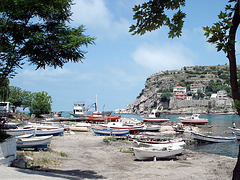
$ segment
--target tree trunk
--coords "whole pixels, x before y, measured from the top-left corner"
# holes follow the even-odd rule
[[[239,101],[240,101],[240,96],[238,87],[238,83],[236,59],[235,49],[236,33],[238,27],[240,22],[239,9],[239,3],[237,3],[235,7],[234,15],[232,21],[233,24],[232,25],[229,32],[229,40],[228,44],[230,48],[227,53],[227,58],[229,59],[230,73],[230,83],[232,91],[232,95],[234,102]],[[235,167],[233,171],[233,175],[232,179],[235,180],[240,180],[240,147],[239,145],[239,150],[237,162]],[[240,115],[240,108],[238,105],[237,107],[238,115]]]

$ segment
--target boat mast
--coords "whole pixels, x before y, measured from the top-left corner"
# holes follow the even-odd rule
[[[96,95],[96,100],[95,105],[95,109],[97,112],[97,93]]]

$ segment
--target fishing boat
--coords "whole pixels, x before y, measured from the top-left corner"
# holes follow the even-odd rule
[[[51,142],[51,140],[53,136],[51,135],[49,136],[41,136],[37,137],[23,138],[17,138],[16,140],[16,144],[17,148],[32,148],[36,149],[43,148],[48,148],[48,147]]]
[[[146,160],[151,159],[166,158],[175,156],[182,153],[183,149],[183,147],[177,146],[168,146],[166,147],[137,147],[133,148],[135,156],[138,160]]]
[[[158,123],[167,122],[171,119],[166,117],[161,117],[161,113],[163,109],[163,106],[160,111],[159,109],[160,105],[159,107],[158,105],[157,109],[153,109],[149,115],[142,116],[142,118],[143,122],[154,123]]]
[[[29,138],[35,136],[35,134],[26,134],[22,135],[16,136],[16,139],[21,138]]]
[[[96,102],[94,103],[95,109],[90,116],[89,114],[88,117],[90,121],[90,122],[95,123],[113,122],[114,122],[118,121],[121,117],[121,115],[115,116],[113,116],[111,115],[112,111],[98,111],[97,104],[97,95],[96,98]],[[103,110],[105,106],[104,104],[103,108]]]
[[[236,137],[227,137],[217,136],[203,135],[205,134],[191,132],[192,138],[195,140],[205,142],[213,143],[217,143],[232,142],[236,140]]]
[[[14,136],[18,136],[26,134],[35,134],[35,128],[23,129],[24,128],[19,128],[17,129],[13,129],[3,130],[8,134]]]
[[[174,131],[177,133],[184,133],[185,130],[181,124],[177,124],[176,126],[173,126]]]
[[[142,141],[134,140],[131,142],[131,146],[134,148],[135,147],[162,147],[175,146],[173,145],[183,147],[187,144],[185,142],[181,140],[182,141],[165,141],[154,143],[155,142],[146,141]]]
[[[160,125],[146,124],[145,125],[146,131],[156,132],[160,131],[161,127]]]
[[[48,128],[50,129],[44,128],[46,129],[36,129],[35,135],[38,136],[45,136],[50,135],[57,136],[61,135],[59,136],[63,135],[64,129],[65,128]]]
[[[238,141],[239,139],[240,141],[240,129],[235,127],[229,127],[229,128],[233,133]]]
[[[64,128],[62,127],[49,125],[41,124],[31,123],[29,123],[22,128],[26,129],[33,128],[35,129],[35,135],[38,136],[42,136],[51,135],[55,136],[62,135],[64,131]]]
[[[69,126],[69,129],[73,131],[87,132],[91,126],[91,124],[89,123],[81,122],[83,123],[78,123],[74,126]]]
[[[179,117],[179,120],[182,122],[180,123],[187,124],[204,124],[208,123],[208,119],[203,118],[199,118],[200,114],[194,114],[190,116],[185,116]]]
[[[85,103],[75,103],[73,108],[73,112],[69,112],[69,114],[73,116],[73,117],[80,118],[80,117],[84,119],[85,118],[87,117],[88,113],[87,114],[88,109],[85,105]]]
[[[107,115],[103,112],[101,112],[96,110],[94,111],[93,111],[91,115],[88,115],[88,117],[90,121],[90,122],[95,123],[99,123],[110,122],[114,122],[118,121],[121,117],[121,115],[116,116],[108,115]]]
[[[146,127],[143,125],[131,124],[127,124],[120,120],[119,122],[110,122],[106,124],[102,124],[101,127],[104,129],[108,129],[106,130],[113,129],[126,130],[130,130],[130,134],[139,134],[137,133],[142,132],[146,130]]]
[[[104,129],[94,128],[92,127],[93,132],[97,135],[108,135],[123,136],[127,136],[125,135],[129,134],[130,129]]]

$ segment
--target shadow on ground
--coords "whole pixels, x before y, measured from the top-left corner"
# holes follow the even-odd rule
[[[100,175],[98,175],[95,171],[89,170],[83,170],[85,171],[79,170],[62,170],[50,169],[46,169],[34,170],[28,169],[27,173],[30,174],[35,174],[45,176],[58,178],[62,178],[72,180],[85,179],[83,178],[92,179],[106,179],[104,176]],[[26,173],[26,169],[18,169],[19,173],[20,172]]]

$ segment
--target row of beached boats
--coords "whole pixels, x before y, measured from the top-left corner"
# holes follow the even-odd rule
[[[17,127],[14,129],[5,129],[5,132],[8,134],[16,137],[16,147],[19,148],[27,148],[40,149],[44,149],[48,148],[51,142],[53,136],[63,135],[64,129],[64,127],[58,125],[58,126],[47,125],[32,123],[30,123],[21,127]]]

